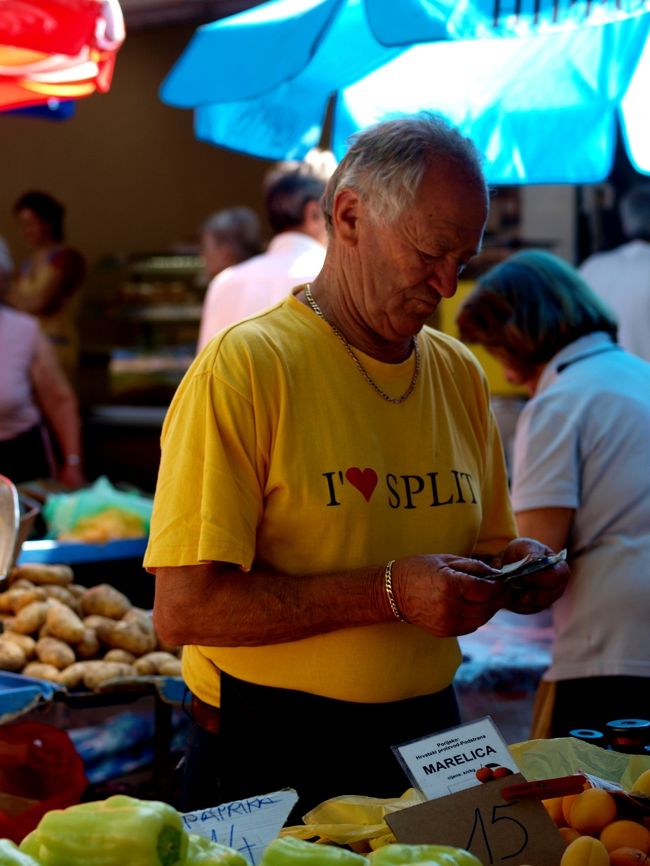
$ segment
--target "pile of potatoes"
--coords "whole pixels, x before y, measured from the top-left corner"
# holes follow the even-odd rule
[[[80,688],[98,691],[109,681],[117,678],[159,675],[180,677],[181,667],[178,648],[163,645],[156,636],[150,612],[134,606],[126,596],[107,583],[88,588],[75,583],[72,569],[66,565],[25,564],[14,568],[10,576],[8,589],[0,593],[0,669],[56,682],[70,689]]]

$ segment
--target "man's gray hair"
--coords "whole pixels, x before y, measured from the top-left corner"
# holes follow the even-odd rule
[[[650,242],[650,183],[636,185],[622,197],[620,205],[621,218],[624,232],[627,238],[644,240]]]
[[[485,184],[481,155],[474,144],[440,115],[429,112],[422,112],[416,115],[400,117],[378,123],[356,134],[351,140],[350,148],[334,172],[327,186],[322,203],[328,227],[332,226],[332,210],[336,193],[343,188],[352,188],[359,193],[376,219],[391,223],[412,205],[425,171],[440,159],[457,163],[480,182]]]

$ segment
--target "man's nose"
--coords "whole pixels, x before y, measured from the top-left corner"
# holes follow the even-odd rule
[[[427,283],[432,287],[444,298],[449,298],[453,297],[457,290],[458,284],[458,266],[451,262],[438,262],[434,270],[427,279]]]

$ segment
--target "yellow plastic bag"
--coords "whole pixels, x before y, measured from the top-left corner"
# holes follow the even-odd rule
[[[523,775],[530,781],[567,775],[580,771],[585,771],[608,781],[620,783],[628,792],[642,772],[650,768],[650,755],[628,755],[607,750],[574,738],[573,737],[542,740],[533,740],[511,745],[509,748]]]
[[[370,848],[378,847],[379,839],[384,844],[395,841],[389,828],[384,819],[387,814],[424,802],[425,798],[411,787],[400,798],[384,799],[351,795],[332,798],[320,804],[304,816],[304,824],[284,828],[281,834],[306,839],[317,838],[322,841],[348,845],[356,849],[357,843],[366,842]]]

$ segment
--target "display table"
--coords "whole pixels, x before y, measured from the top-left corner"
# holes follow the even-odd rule
[[[72,711],[103,707],[119,707],[131,704],[144,697],[153,697],[154,716],[152,777],[155,790],[164,790],[168,781],[170,769],[169,762],[173,729],[172,722],[173,707],[183,706],[185,687],[182,678],[158,676],[116,679],[106,685],[100,692],[70,691],[55,683],[0,671],[0,724],[18,721],[29,713],[61,704]]]

